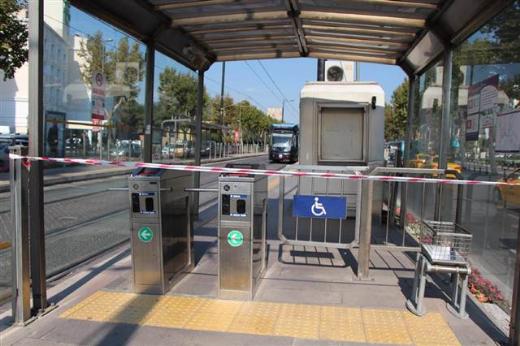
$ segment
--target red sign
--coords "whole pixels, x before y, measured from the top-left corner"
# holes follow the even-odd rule
[[[92,108],[91,112],[92,116],[92,120],[96,119],[103,120],[105,119],[105,95],[106,83],[104,75],[100,72],[96,72],[93,76],[92,81]]]
[[[92,132],[98,132],[102,129],[101,128],[100,126],[97,126],[101,124],[101,119],[96,118],[92,118],[92,122],[93,126],[92,128]]]
[[[239,132],[238,130],[234,130],[234,140],[235,144],[238,143],[240,135],[239,136]]]

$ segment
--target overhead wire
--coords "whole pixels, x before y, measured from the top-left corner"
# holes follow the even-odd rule
[[[278,86],[276,82],[274,80],[271,75],[260,60],[257,60],[258,63],[261,67],[270,80],[278,91],[282,97],[282,102],[286,101],[290,101],[289,100],[284,94]],[[286,103],[291,107],[293,111],[297,114],[297,112],[293,105],[289,102]]]
[[[267,84],[253,68],[248,62],[249,61],[244,61],[244,62],[248,67],[255,75],[266,88],[268,90],[269,90],[276,99],[279,99],[279,96],[275,94],[273,90]]]

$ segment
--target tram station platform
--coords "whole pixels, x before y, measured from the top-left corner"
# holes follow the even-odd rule
[[[196,267],[165,296],[141,295],[132,292],[132,278],[130,250],[126,244],[54,282],[49,289],[49,300],[57,305],[55,309],[24,327],[14,327],[3,332],[2,345],[75,345],[79,344],[114,345],[128,344],[133,345],[330,345],[345,344],[492,345],[505,338],[477,308],[471,304],[467,308],[470,318],[462,320],[451,315],[446,308],[448,297],[442,283],[429,282],[426,291],[427,316],[417,317],[406,310],[405,302],[411,291],[414,269],[410,254],[390,249],[376,249],[372,251],[370,280],[360,281],[356,278],[356,250],[346,250],[284,245],[270,236],[268,266],[253,301],[249,302],[217,299],[217,264],[216,211],[214,206],[201,213],[195,232]]]

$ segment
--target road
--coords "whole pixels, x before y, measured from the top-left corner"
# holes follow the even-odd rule
[[[65,269],[129,239],[128,192],[124,191],[114,191],[109,189],[127,187],[127,179],[124,175],[116,177],[45,187],[45,218],[47,274],[54,275]],[[2,193],[0,197],[0,240],[10,240],[10,201],[8,193]],[[0,290],[10,285],[10,267],[11,255],[9,250],[0,250]],[[284,165],[276,164],[267,164],[267,156],[262,155],[254,158],[237,159],[232,162],[246,162],[266,164],[271,169],[280,169]],[[201,177],[201,187],[216,187],[217,174],[203,173]],[[216,195],[211,193],[201,193],[200,198],[201,209],[216,202]],[[221,162],[208,165],[223,166],[227,162]]]

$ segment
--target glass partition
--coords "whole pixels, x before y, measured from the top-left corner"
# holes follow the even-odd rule
[[[520,2],[516,0],[513,4],[471,36],[454,53],[452,83],[451,135],[448,160],[462,165],[462,174],[464,178],[480,180],[511,182],[514,186],[486,187],[464,187],[464,201],[460,221],[462,225],[470,229],[473,235],[472,252],[472,264],[489,283],[499,291],[503,299],[496,299],[498,303],[507,309],[511,299],[516,252],[516,244],[519,230],[520,202],[520,175],[518,169],[520,165],[520,43],[517,36],[520,31]]]

